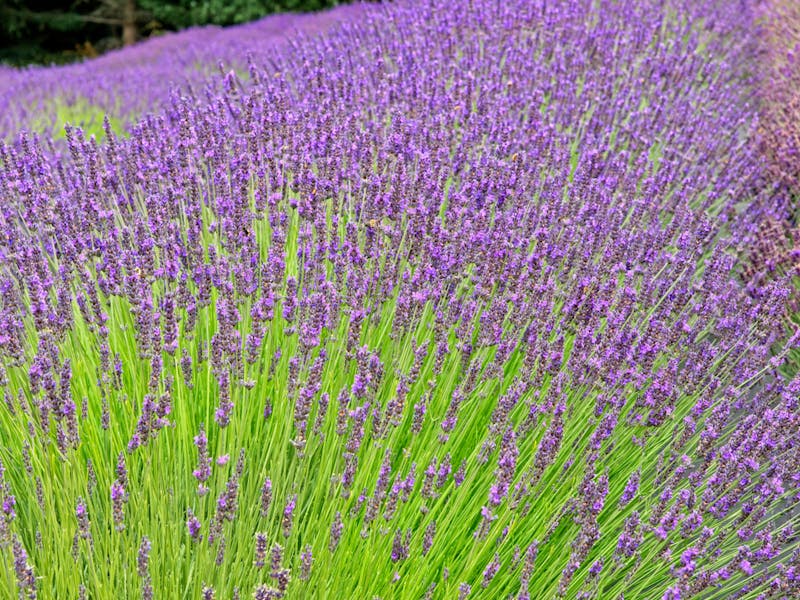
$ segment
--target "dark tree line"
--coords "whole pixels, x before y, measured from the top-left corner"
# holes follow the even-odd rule
[[[23,64],[34,62],[64,62],[135,42],[139,39],[164,31],[177,30],[196,25],[230,25],[250,21],[275,12],[319,10],[343,3],[341,0],[62,0],[0,0],[0,62]]]

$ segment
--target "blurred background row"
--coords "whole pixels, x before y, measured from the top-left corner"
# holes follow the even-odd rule
[[[211,25],[223,26],[244,23],[278,12],[308,12],[332,7],[346,2],[334,0],[0,0],[0,63],[18,66],[34,63],[44,64],[72,62],[101,54],[109,50],[132,44],[139,40],[194,26]]]

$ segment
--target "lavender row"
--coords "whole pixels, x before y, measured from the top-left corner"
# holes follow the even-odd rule
[[[369,7],[359,4],[347,4],[319,14],[297,14],[273,15],[252,23],[228,29],[213,26],[197,27],[181,32],[161,35],[130,48],[110,52],[98,58],[77,64],[55,67],[32,66],[22,69],[0,68],[0,139],[8,141],[22,131],[37,131],[48,137],[62,135],[63,124],[70,123],[101,133],[104,114],[109,115],[117,133],[124,131],[131,124],[147,113],[160,112],[169,102],[170,91],[176,88],[201,92],[212,82],[220,64],[244,70],[248,54],[264,63],[274,55],[292,53],[309,39],[321,34],[342,19],[358,19]]]
[[[787,288],[781,280],[740,285],[735,243],[724,236],[727,221],[751,235],[740,204],[758,201],[763,173],[748,65],[754,48],[747,5],[735,14],[712,2],[506,1],[398,2],[346,22],[263,65],[249,59],[246,81],[231,70],[207,96],[173,92],[165,112],[143,118],[124,139],[109,130],[102,143],[68,127],[64,155],[51,142],[24,134],[0,148],[0,348],[5,402],[0,407],[1,585],[26,597],[382,598],[783,598],[798,593],[799,383],[777,373],[798,336],[783,342]]]

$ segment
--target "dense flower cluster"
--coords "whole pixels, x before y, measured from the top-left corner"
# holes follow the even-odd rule
[[[582,0],[417,0],[365,13],[263,64],[250,59],[246,78],[229,71],[211,96],[174,92],[163,113],[144,117],[125,138],[109,134],[101,141],[67,127],[65,151],[26,133],[0,148],[0,360],[4,400],[0,408],[0,587],[29,597],[282,598],[781,598],[800,593],[800,445],[800,379],[782,379],[778,372],[797,335],[782,343],[786,289],[776,281],[744,288],[737,279],[736,247],[723,236],[763,177],[746,65],[752,49],[747,6],[735,13],[713,2]]]

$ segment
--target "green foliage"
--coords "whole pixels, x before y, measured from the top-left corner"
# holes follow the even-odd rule
[[[80,55],[73,51],[88,40],[98,40],[108,35],[108,27],[87,21],[85,17],[88,9],[93,8],[93,3],[79,0],[67,3],[54,0],[0,0],[0,62],[20,66],[33,63],[62,63],[74,60]]]
[[[0,39],[21,40],[32,34],[49,30],[57,32],[70,32],[82,28],[85,24],[74,4],[64,9],[64,2],[27,2],[23,0],[4,0],[0,5]]]
[[[170,2],[164,2],[157,0],[140,0],[140,7],[152,15],[153,19],[167,29],[180,29],[192,26],[209,24],[222,25],[231,25],[251,21],[272,13],[313,11],[331,7],[341,3],[336,0],[188,0],[174,0]]]

